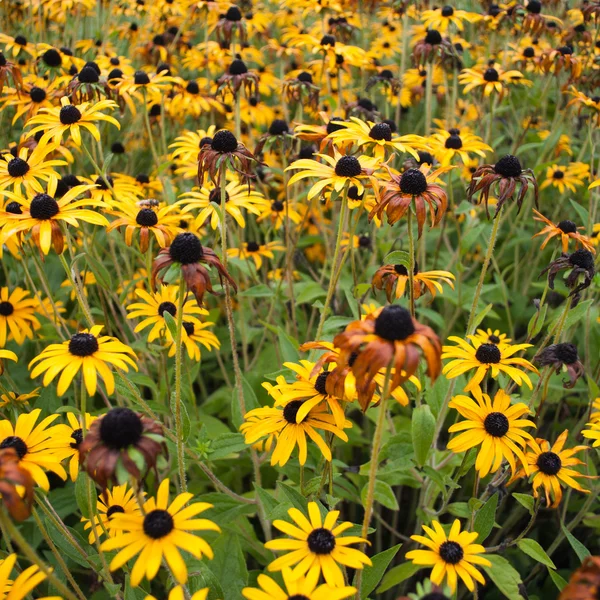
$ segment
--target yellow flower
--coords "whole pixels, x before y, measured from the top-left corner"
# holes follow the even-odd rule
[[[69,465],[69,475],[72,481],[76,482],[79,471],[79,446],[83,440],[83,432],[81,418],[79,418],[72,412],[67,412],[68,425],[64,424],[57,425],[57,431],[56,438],[62,442],[61,448],[64,448],[64,458],[70,458]],[[85,428],[87,432],[91,424],[96,418],[87,413],[85,414]]]
[[[589,176],[589,165],[579,162],[571,162],[566,167],[554,164],[548,167],[546,173],[546,179],[540,184],[539,188],[544,189],[550,186],[557,188],[562,195],[567,189],[574,193],[577,191],[577,188],[583,186],[585,181]]]
[[[40,324],[35,314],[38,302],[34,297],[30,297],[30,292],[19,287],[14,288],[9,294],[9,287],[2,287],[0,290],[0,348],[5,346],[7,341],[10,337],[14,338],[17,344],[22,345],[26,338],[33,339],[33,330],[41,325]]]
[[[456,128],[452,128],[448,130],[439,130],[431,135],[429,139],[431,152],[438,161],[444,166],[448,166],[453,160],[455,156],[459,156],[463,163],[468,163],[471,158],[470,154],[475,154],[484,158],[486,152],[491,152],[492,148],[483,142],[481,138],[473,134],[466,130],[460,130]]]
[[[38,565],[33,565],[20,571],[14,581],[11,577],[11,573],[15,565],[17,558],[17,554],[13,553],[0,560],[0,597],[4,600],[23,600],[39,584],[46,579],[47,575],[39,569]],[[51,597],[40,597],[39,600],[63,600],[56,595]]]
[[[478,87],[483,87],[484,97],[488,97],[494,92],[498,93],[501,99],[508,90],[508,84],[514,85],[517,84],[528,86],[532,86],[533,82],[524,78],[524,76],[520,71],[514,70],[505,71],[497,63],[492,66],[482,67],[462,70],[458,77],[459,82],[464,85],[463,94],[467,94]]]
[[[265,244],[261,244],[251,241],[249,242],[245,242],[241,248],[231,248],[227,250],[227,255],[231,258],[236,258],[242,260],[247,260],[252,259],[254,262],[257,270],[261,269],[263,262],[263,258],[275,259],[274,251],[283,251],[287,248],[280,242],[276,241],[269,242]]]
[[[345,588],[344,577],[340,565],[360,570],[366,565],[372,565],[370,560],[363,552],[348,546],[367,541],[363,538],[355,536],[341,536],[342,533],[354,525],[349,522],[337,523],[340,511],[329,511],[323,520],[317,502],[308,502],[308,518],[297,508],[288,509],[288,516],[294,521],[295,525],[283,520],[274,520],[273,526],[292,538],[269,540],[264,547],[270,550],[289,551],[269,564],[268,571],[278,571],[296,564],[290,575],[294,579],[305,576],[316,583],[321,572],[325,580],[331,586],[337,588]]]
[[[177,586],[172,588],[168,596],[168,600],[185,600],[184,590],[182,586]],[[191,594],[190,600],[207,600],[209,591],[209,588],[205,588]],[[144,600],[158,600],[152,595],[147,595]]]

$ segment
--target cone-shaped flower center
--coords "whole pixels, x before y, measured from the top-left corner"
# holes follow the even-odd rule
[[[226,153],[234,152],[238,146],[238,142],[234,134],[227,130],[218,130],[215,134],[211,142],[211,149],[217,152]]]
[[[499,81],[499,75],[498,71],[494,68],[490,67],[485,71],[483,75],[483,79],[487,82],[495,82]]]
[[[24,160],[18,157],[9,160],[7,167],[8,173],[11,177],[23,177],[28,172],[30,168],[28,163]]]
[[[283,416],[286,421],[291,424],[296,424],[296,418],[298,411],[304,402],[301,400],[292,401],[285,405],[283,412]]]
[[[578,267],[585,270],[594,270],[594,258],[591,252],[587,250],[583,249],[579,249],[572,253],[569,258],[569,262],[574,266]]]
[[[342,177],[355,177],[361,174],[361,166],[357,158],[353,156],[342,156],[337,162],[335,168],[335,175]]]
[[[184,265],[196,263],[202,259],[203,255],[203,250],[199,239],[195,234],[188,232],[177,234],[170,247],[169,252],[170,256],[174,261]]]
[[[143,526],[144,533],[148,536],[154,539],[159,539],[168,535],[174,528],[174,523],[173,518],[167,510],[160,509],[156,509],[151,511],[144,517]]]
[[[369,135],[372,139],[380,141],[380,140],[391,141],[392,137],[392,131],[390,126],[386,123],[378,123],[371,128]]]
[[[83,440],[83,433],[81,428],[80,428],[73,431],[70,436],[73,440],[74,441],[70,443],[70,448],[77,450],[82,442]]]
[[[314,387],[317,392],[324,395],[327,394],[326,387],[327,378],[329,377],[330,373],[329,371],[324,371],[320,373],[315,382]]]
[[[158,313],[160,316],[164,316],[164,313],[167,312],[172,316],[175,317],[177,310],[175,304],[169,301],[166,301],[161,303],[158,308]]]
[[[567,220],[563,220],[557,224],[557,226],[562,232],[566,234],[571,233],[576,233],[577,231],[577,226],[573,221]]]
[[[494,437],[502,437],[509,431],[509,422],[507,417],[503,414],[499,412],[492,412],[484,419],[484,427],[487,433]]]
[[[571,343],[560,343],[555,345],[554,352],[559,361],[567,365],[576,363],[579,360],[577,347]]]
[[[28,450],[27,444],[19,437],[15,436],[9,436],[3,440],[0,444],[0,449],[13,448],[18,455],[19,459],[23,459],[23,457],[27,454]]]
[[[14,312],[14,307],[11,302],[6,301],[2,301],[1,303],[0,301],[0,316],[8,317],[9,316]]]
[[[536,464],[541,472],[546,475],[556,475],[560,470],[562,466],[562,462],[560,458],[556,453],[552,452],[543,452],[538,456]]]
[[[32,218],[40,220],[47,220],[52,218],[59,212],[59,208],[58,204],[54,198],[46,194],[37,194],[32,200],[30,206],[30,213]]]
[[[477,349],[475,355],[476,359],[481,363],[488,364],[498,364],[501,360],[501,353],[498,347],[494,344],[489,344],[481,344]]]
[[[115,505],[110,506],[106,512],[106,516],[110,519],[111,518],[113,514],[120,513],[125,513],[125,511],[123,507],[115,504]]]
[[[316,554],[322,555],[331,554],[336,545],[335,537],[331,531],[324,528],[316,528],[308,536],[307,540],[310,551]]]
[[[512,155],[505,155],[497,161],[497,162],[494,166],[494,171],[498,174],[504,177],[517,177],[521,174],[522,170],[521,164],[519,160],[516,156]]]
[[[392,305],[384,308],[377,317],[375,323],[375,334],[389,341],[400,341],[406,339],[415,332],[415,327],[410,312],[406,309],[398,305]]]
[[[59,115],[60,122],[64,125],[70,125],[78,122],[81,118],[81,113],[77,107],[73,105],[66,105],[61,108]]]
[[[142,208],[138,213],[136,217],[136,223],[141,226],[146,227],[150,227],[155,226],[158,222],[158,218],[156,214],[152,209],[148,208]]]
[[[118,407],[112,409],[101,418],[100,427],[100,437],[103,443],[111,449],[120,450],[136,444],[142,436],[143,428],[143,424],[140,418],[135,412],[128,408],[124,407]]]
[[[402,193],[414,196],[418,196],[427,190],[427,181],[426,177],[419,169],[411,168],[404,172],[401,177],[399,186]]]
[[[439,554],[443,561],[449,564],[454,565],[458,563],[462,560],[464,556],[464,552],[461,546],[457,542],[451,541],[445,541],[440,545],[439,550]]]

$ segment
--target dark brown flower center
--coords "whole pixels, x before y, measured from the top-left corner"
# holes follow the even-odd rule
[[[399,186],[402,193],[417,196],[425,192],[428,186],[426,177],[419,169],[411,168],[404,172],[401,177]]]
[[[14,308],[13,304],[7,301],[4,301],[0,302],[0,316],[8,317],[9,316],[13,314],[14,310]]]
[[[542,473],[546,475],[556,475],[560,470],[562,466],[562,462],[559,456],[556,453],[548,451],[550,452],[544,452],[539,455],[536,462],[537,466]]]
[[[316,380],[314,386],[315,390],[320,394],[327,395],[326,387],[326,383],[329,376],[331,372],[327,371],[322,371],[319,375]]]
[[[501,360],[501,352],[498,347],[494,344],[481,344],[477,349],[475,356],[477,360],[481,363],[488,364],[498,364]]]
[[[509,431],[509,420],[505,415],[499,412],[492,412],[485,418],[484,423],[485,431],[493,437],[502,437]]]
[[[150,79],[147,73],[143,71],[136,71],[134,74],[134,84],[137,85],[147,85],[150,83]]]
[[[592,253],[587,250],[581,249],[577,250],[571,254],[568,260],[574,267],[578,267],[582,269],[590,271],[594,269],[594,258]]]
[[[499,75],[498,71],[494,68],[489,67],[483,74],[483,79],[487,82],[495,82],[499,81]]]
[[[445,141],[445,148],[450,149],[458,150],[458,149],[462,148],[463,144],[462,140],[459,134],[452,133]]]
[[[517,177],[521,174],[522,170],[521,164],[519,160],[516,156],[512,155],[505,155],[497,161],[497,162],[494,166],[494,171],[498,174],[504,177]]]
[[[199,262],[203,256],[203,250],[199,238],[194,234],[190,232],[185,232],[177,235],[170,246],[169,253],[172,260],[183,265],[191,264]]]
[[[268,131],[269,135],[274,136],[281,135],[289,133],[289,128],[288,124],[285,120],[281,119],[275,119],[271,124]]]
[[[174,521],[172,515],[166,510],[160,509],[156,509],[151,511],[144,517],[143,526],[144,533],[148,536],[154,539],[159,539],[163,538],[173,531],[174,527]]]
[[[30,168],[28,163],[24,160],[18,157],[16,157],[9,161],[7,166],[8,174],[12,177],[23,177],[28,172]]]
[[[390,126],[386,123],[378,123],[371,128],[369,135],[372,139],[379,141],[384,140],[389,142],[392,138],[392,131]]]
[[[158,224],[158,218],[156,214],[152,209],[148,208],[142,208],[138,213],[136,217],[136,223],[141,226],[146,227],[152,227]]]
[[[217,152],[226,153],[234,152],[238,148],[238,143],[237,139],[233,133],[227,130],[218,130],[215,134],[211,142],[211,149]]]
[[[73,440],[74,441],[70,443],[70,448],[77,450],[82,442],[83,440],[83,433],[81,428],[80,428],[73,431],[70,436]]]
[[[134,446],[140,440],[143,430],[143,424],[139,415],[127,407],[118,407],[112,409],[101,418],[99,430],[102,442],[109,448],[115,450],[121,450],[130,446]]]
[[[426,44],[433,45],[439,45],[442,41],[442,37],[439,31],[432,29],[428,29],[424,40]]]
[[[6,205],[5,210],[7,213],[14,214],[22,214],[22,209],[21,205],[17,202],[15,201],[11,201]]]
[[[106,513],[107,518],[111,518],[113,514],[120,513],[125,513],[125,511],[123,507],[115,504],[109,507]]]
[[[441,15],[444,17],[449,17],[453,16],[454,12],[454,10],[452,6],[447,5],[443,7],[441,11]]]
[[[342,177],[355,177],[361,174],[362,169],[360,164],[357,158],[353,156],[342,156],[337,162],[335,168],[335,175]]]
[[[100,348],[96,337],[89,333],[77,333],[71,337],[68,345],[69,353],[75,356],[84,357],[92,355]]]
[[[21,460],[27,454],[28,450],[27,444],[20,437],[14,436],[9,436],[3,440],[0,444],[0,449],[13,448]]]
[[[571,233],[576,233],[577,231],[577,226],[573,221],[567,220],[563,220],[557,224],[557,226],[562,232],[566,234]]]
[[[48,220],[55,216],[60,211],[59,206],[55,199],[47,194],[37,194],[32,200],[30,206],[30,214],[32,218],[40,220]]]
[[[255,252],[259,251],[260,247],[258,243],[254,241],[249,241],[251,242],[247,242],[246,247],[247,252]]]
[[[452,541],[445,541],[440,545],[439,550],[439,554],[442,559],[445,563],[453,565],[458,564],[462,560],[464,556],[464,552],[460,544],[456,542]]]
[[[316,528],[308,536],[307,541],[310,551],[319,555],[328,555],[333,551],[336,545],[335,537],[329,529],[321,528]]]
[[[190,94],[195,95],[199,94],[200,90],[198,83],[195,81],[191,81],[187,83],[186,87],[186,91]]]
[[[328,123],[326,127],[327,134],[330,134],[334,132],[339,130],[344,129],[344,125],[340,124],[344,122],[344,120],[336,117],[337,118],[332,118]]]
[[[192,322],[183,322],[182,325],[184,329],[188,336],[192,336],[194,334],[195,328],[194,323]]]
[[[488,342],[489,342],[493,344],[497,344],[500,342],[500,338],[497,336],[493,334],[488,336]]]
[[[564,171],[558,169],[554,171],[552,175],[553,179],[561,180],[564,179],[565,173],[564,175]]]
[[[406,339],[415,332],[415,327],[410,312],[406,309],[398,305],[392,305],[384,308],[375,320],[375,334],[386,340],[393,341],[400,341]]]
[[[288,403],[284,408],[283,412],[283,416],[286,421],[291,424],[296,424],[296,419],[298,411],[304,402],[301,400],[296,400]]]
[[[172,316],[175,317],[177,310],[177,309],[174,303],[167,301],[161,303],[158,308],[158,313],[160,316],[164,316],[164,313],[167,312]]]
[[[241,75],[248,73],[248,69],[246,65],[243,61],[239,59],[235,59],[230,65],[228,70],[229,74],[234,76]]]
[[[59,115],[60,122],[64,125],[71,125],[78,122],[81,118],[81,113],[77,107],[73,105],[66,105],[61,108]]]
[[[284,211],[285,207],[284,203],[280,201],[276,201],[272,202],[271,207],[272,211],[276,212],[280,212]]]

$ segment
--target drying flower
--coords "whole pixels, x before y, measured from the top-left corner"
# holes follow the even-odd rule
[[[31,513],[31,508],[33,501],[33,490],[34,480],[29,470],[20,464],[20,458],[18,452],[18,448],[14,446],[6,447],[0,451],[0,496],[3,504],[6,508],[13,519],[17,521],[23,521],[29,517]]]
[[[576,248],[580,246],[593,253],[596,253],[592,241],[586,236],[581,234],[578,230],[586,229],[583,227],[578,227],[572,220],[565,220],[561,221],[557,224],[555,224],[533,208],[534,216],[534,220],[547,224],[542,230],[533,236],[534,238],[540,236],[545,235],[546,237],[540,247],[543,250],[551,239],[557,236],[561,237],[562,253],[568,253],[569,240],[574,240]]]
[[[581,291],[587,288],[591,285],[595,273],[594,256],[589,250],[583,249],[579,249],[570,254],[564,253],[547,266],[540,274],[548,273],[548,283],[550,289],[554,290],[554,281],[558,273],[562,270],[569,270],[571,271],[565,282],[567,287],[571,289],[570,296],[574,297],[573,306],[577,303]],[[580,276],[583,276],[583,280],[579,283]]]
[[[577,348],[573,343],[559,343],[550,345],[544,349],[533,358],[541,366],[550,366],[555,369],[557,375],[561,370],[565,370],[568,374],[569,380],[563,382],[563,388],[568,389],[573,388],[578,379],[584,375],[584,367],[579,358]]]
[[[372,280],[372,287],[379,290],[385,289],[388,302],[393,302],[394,298],[398,299],[404,295],[409,278],[408,269],[403,265],[398,264],[394,265],[384,265],[377,270]],[[454,290],[453,280],[455,279],[453,274],[447,271],[439,270],[420,272],[415,262],[413,282],[415,287],[414,292],[414,298],[417,299],[422,295],[428,291],[434,299],[436,295],[436,292],[443,293],[443,289],[440,282],[445,282]]]

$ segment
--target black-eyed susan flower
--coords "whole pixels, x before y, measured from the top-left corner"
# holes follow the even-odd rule
[[[93,523],[90,518],[82,517],[81,520],[84,524],[84,531],[90,531],[88,538],[90,544],[94,543],[96,535],[99,538],[106,533],[109,537],[113,537],[123,534],[122,530],[113,528],[113,515],[120,513],[128,515],[138,515],[140,510],[135,491],[129,484],[124,484],[105,489],[103,494],[98,497],[97,501],[96,512]],[[140,492],[143,499],[145,496],[145,492]]]
[[[305,465],[308,456],[307,437],[315,443],[323,456],[328,461],[332,460],[331,450],[324,440],[319,431],[328,431],[343,441],[348,442],[348,436],[341,428],[336,427],[334,417],[326,411],[327,407],[323,405],[318,405],[310,410],[302,420],[298,422],[297,415],[303,404],[303,400],[295,400],[289,402],[284,406],[265,407],[254,409],[246,413],[245,420],[253,425],[244,428],[245,444],[253,444],[274,434],[277,434],[277,441],[271,457],[271,464],[283,466],[287,463],[296,446],[298,446],[300,464]],[[352,425],[350,421],[344,420],[343,429],[349,429]]]
[[[185,600],[186,596],[185,597],[184,587],[179,585],[172,588],[169,593],[167,600]],[[195,592],[190,594],[190,600],[207,600],[210,589],[208,588],[204,588]],[[157,600],[157,598],[150,594],[145,597],[145,600]]]
[[[4,349],[0,349],[0,375],[2,374],[4,370],[3,359],[6,359],[11,360],[17,362],[17,356],[14,352]]]
[[[28,126],[36,125],[27,134],[28,138],[39,132],[44,132],[39,143],[43,144],[51,140],[60,144],[66,132],[77,147],[82,145],[81,130],[87,130],[96,141],[100,141],[100,134],[96,122],[105,120],[120,129],[120,124],[115,118],[101,111],[116,109],[118,104],[111,100],[102,100],[94,104],[87,102],[77,105],[72,104],[67,96],[62,96],[61,101],[61,108],[43,108],[27,122]]]
[[[335,145],[351,143],[357,146],[360,150],[372,155],[381,162],[386,156],[386,150],[390,153],[394,152],[407,153],[418,159],[416,149],[425,147],[425,139],[420,136],[412,134],[401,136],[395,135],[389,124],[385,122],[377,123],[362,120],[352,116],[349,121],[340,123],[340,128],[329,134]]]
[[[432,521],[432,528],[422,525],[428,536],[414,535],[410,538],[428,548],[428,550],[413,550],[407,553],[406,558],[412,560],[413,564],[433,567],[430,577],[432,582],[441,585],[445,579],[453,594],[456,590],[459,576],[471,592],[475,587],[474,580],[484,585],[485,579],[475,565],[491,567],[491,562],[480,555],[485,552],[485,547],[474,543],[479,534],[475,532],[461,531],[460,521],[455,519],[448,534],[444,530],[438,521]]]
[[[342,155],[335,147],[333,157],[323,154],[316,154],[323,162],[311,159],[300,159],[291,164],[286,170],[300,170],[289,179],[288,187],[305,178],[316,178],[320,180],[310,187],[307,196],[309,200],[321,194],[325,189],[331,188],[340,195],[346,185],[355,185],[359,194],[364,192],[363,180],[373,174],[378,165],[378,159],[366,156]]]
[[[260,574],[257,579],[258,587],[247,587],[242,590],[242,595],[248,600],[289,600],[294,598],[305,600],[342,600],[355,594],[356,588],[350,586],[336,587],[326,584],[318,585],[319,576],[316,571],[304,577],[294,577],[291,568],[283,568],[282,573],[284,588],[267,575]]]
[[[568,375],[570,379],[563,381],[563,388],[568,389],[573,388],[578,379],[584,375],[585,371],[584,366],[579,357],[577,348],[573,343],[563,343],[551,344],[545,348],[534,357],[534,361],[541,366],[550,366],[555,369],[556,374],[560,373],[563,369]]]
[[[158,423],[125,407],[118,407],[112,409],[92,422],[88,431],[79,447],[80,461],[90,477],[105,490],[109,481],[115,481],[120,484],[130,481],[132,476],[138,483],[156,463],[158,457],[164,450],[163,427]]]
[[[275,259],[274,251],[283,251],[287,248],[280,242],[276,240],[262,244],[254,241],[244,242],[240,248],[228,248],[227,253],[228,257],[243,260],[252,260],[257,270],[261,269],[263,262],[263,258],[268,259]]]
[[[468,339],[471,343],[457,336],[450,336],[448,340],[456,343],[456,346],[443,346],[442,358],[454,359],[444,365],[442,372],[449,380],[472,370],[476,371],[465,387],[463,391],[472,391],[479,390],[484,377],[488,374],[495,379],[501,373],[505,373],[519,386],[523,384],[532,389],[531,379],[522,369],[538,372],[532,363],[523,358],[512,356],[516,353],[531,347],[531,344],[503,344],[485,343],[475,336],[469,334]]]
[[[0,288],[0,348],[4,347],[8,339],[13,339],[17,344],[22,345],[26,338],[33,339],[33,330],[41,325],[36,315],[36,310],[38,306],[38,300],[30,295],[29,291],[16,286],[11,292],[7,286]]]
[[[467,163],[471,158],[472,153],[484,158],[486,153],[492,151],[491,147],[483,142],[481,138],[473,134],[466,129],[451,128],[447,130],[440,129],[435,132],[428,138],[429,144],[429,150],[442,166],[449,166],[453,161],[455,156],[459,157],[463,163]]]
[[[197,362],[201,361],[201,346],[210,351],[213,349],[219,349],[221,345],[219,340],[215,333],[208,329],[214,326],[212,321],[201,322],[197,320],[185,320],[185,316],[182,325],[182,343],[186,348],[189,358]],[[168,329],[166,333],[168,348],[169,346],[168,356],[171,357],[176,354],[176,341]]]
[[[19,571],[16,577],[11,576],[17,560],[17,554],[13,553],[0,560],[0,593],[3,600],[22,600],[28,596],[30,592],[46,579],[47,574],[40,570],[39,565],[32,565],[24,569]],[[60,600],[58,596],[40,597],[40,600]]]
[[[168,246],[179,230],[179,225],[185,218],[180,214],[175,205],[156,205],[149,201],[142,200],[135,203],[128,202],[114,203],[109,213],[117,218],[106,227],[107,233],[118,228],[125,227],[125,241],[128,246],[132,246],[134,233],[139,232],[140,252],[145,253],[148,249],[152,233],[161,249]]]
[[[59,415],[50,415],[35,425],[41,413],[41,409],[35,409],[30,412],[19,415],[14,426],[9,420],[0,420],[0,449],[10,448],[14,449],[18,456],[20,466],[28,471],[37,485],[46,491],[51,487],[45,471],[50,471],[65,481],[67,475],[61,464],[65,454],[61,446],[60,431],[57,425],[52,425]]]
[[[198,210],[196,221],[202,226],[208,219],[213,230],[220,227],[221,189],[210,182],[200,188],[194,188],[190,191],[182,194],[178,203],[182,207],[181,209],[184,214],[194,210]],[[227,185],[225,191],[225,210],[236,222],[242,228],[246,227],[246,221],[244,215],[244,210],[254,215],[258,215],[270,204],[261,193],[251,189],[235,180],[231,180]]]
[[[503,333],[499,329],[494,330],[488,328],[485,330],[481,329],[477,329],[474,335],[477,339],[483,343],[487,343],[499,345],[500,344],[509,344],[513,339],[508,338],[507,334]]]
[[[76,375],[81,370],[86,389],[90,396],[96,394],[98,374],[103,379],[108,394],[113,395],[115,385],[114,376],[109,365],[113,366],[124,371],[128,371],[130,366],[136,370],[135,353],[130,347],[111,336],[100,336],[103,326],[97,325],[73,335],[70,340],[57,344],[52,344],[46,348],[36,357],[29,364],[32,379],[44,373],[43,385],[47,386],[61,373],[57,388],[57,395],[62,396],[66,391]]]
[[[266,549],[289,551],[268,565],[269,571],[278,571],[292,566],[291,578],[295,579],[305,576],[316,583],[318,574],[322,574],[326,582],[332,587],[345,588],[344,577],[341,566],[361,569],[366,565],[372,565],[370,560],[363,552],[348,546],[367,541],[357,536],[343,536],[342,533],[353,526],[350,522],[337,523],[340,511],[329,511],[323,520],[317,502],[308,502],[308,518],[298,509],[292,508],[287,511],[294,524],[281,520],[274,520],[273,526],[291,537],[268,541],[265,545]]]
[[[155,497],[150,498],[143,504],[143,513],[117,513],[113,515],[112,523],[115,529],[123,530],[123,534],[104,541],[101,547],[103,551],[120,550],[110,563],[111,571],[117,570],[139,553],[131,572],[131,585],[136,588],[145,576],[150,581],[157,575],[164,557],[176,581],[180,584],[186,584],[188,576],[188,570],[180,552],[181,548],[200,561],[204,555],[213,559],[213,552],[207,541],[191,532],[204,531],[220,531],[219,527],[208,519],[194,517],[213,506],[204,502],[196,502],[186,506],[193,497],[191,493],[181,493],[169,503],[169,478],[162,480]]]
[[[573,85],[568,92],[574,96],[568,103],[567,106],[576,105],[579,107],[579,114],[584,108],[590,110],[596,122],[596,126],[600,128],[600,95],[596,95],[590,96],[578,90]],[[600,13],[600,4],[598,8]]]
[[[394,298],[396,299],[400,298],[405,294],[409,278],[408,269],[403,265],[397,264],[395,265],[385,265],[379,268],[375,273],[372,280],[372,288],[380,290],[385,289],[388,302],[393,302]],[[454,282],[455,278],[453,274],[447,271],[440,270],[426,271],[423,272],[419,271],[418,264],[415,263],[413,280],[415,288],[414,291],[414,298],[417,299],[427,292],[431,294],[432,299],[435,298],[437,292],[443,293],[442,282],[447,284],[454,290]]]
[[[24,393],[19,393],[12,391],[7,392],[0,395],[0,409],[10,405],[18,407],[19,406],[25,406],[29,405],[29,400],[39,397],[39,390],[42,388],[36,388],[30,392]]]
[[[56,437],[62,441],[62,446],[64,459],[69,459],[69,475],[72,481],[76,481],[79,471],[79,448],[83,440],[83,434],[82,419],[77,417],[73,412],[67,412],[67,416],[68,424],[63,424],[57,425],[57,432]],[[89,430],[91,423],[97,418],[87,413],[85,415],[85,431]]]
[[[596,447],[600,446],[600,422],[592,420],[586,424],[587,430],[585,427],[582,431],[582,436],[593,441],[592,443],[592,447]]]
[[[509,483],[528,474],[532,479],[534,497],[539,497],[541,488],[544,491],[547,505],[552,508],[558,507],[562,499],[562,484],[584,493],[589,493],[589,490],[584,489],[577,480],[577,478],[593,478],[577,471],[570,467],[585,464],[573,455],[579,452],[587,450],[586,446],[575,446],[569,449],[564,449],[569,431],[565,430],[552,446],[549,441],[539,438],[528,441],[528,450],[525,456],[529,469],[529,473],[522,467],[511,479]]]
[[[567,190],[576,193],[578,188],[583,186],[588,179],[590,173],[588,164],[579,162],[572,162],[565,166],[554,164],[548,167],[546,171],[546,179],[540,184],[539,189],[541,190],[551,186],[557,189],[562,194]]]
[[[30,198],[13,197],[21,206],[18,213],[6,213],[0,220],[2,231],[0,239],[3,242],[16,235],[31,234],[34,243],[45,256],[52,246],[58,255],[64,250],[64,234],[61,228],[61,223],[75,227],[79,227],[79,220],[101,226],[108,226],[108,220],[101,214],[90,208],[100,208],[105,206],[102,202],[91,198],[75,199],[95,187],[87,185],[78,185],[72,188],[61,197],[57,198],[57,180],[53,178],[49,181],[46,193],[39,193]]]
[[[442,7],[428,10],[423,10],[420,15],[421,22],[426,29],[433,29],[438,31],[443,34],[447,32],[452,25],[460,32],[464,29],[463,21],[467,20],[470,23],[475,23],[481,18],[480,15],[455,8],[449,4]]]
[[[567,254],[570,240],[574,240],[577,249],[580,245],[594,254],[595,250],[592,241],[586,236],[580,233],[579,230],[584,230],[584,227],[578,227],[572,220],[563,220],[556,224],[545,217],[537,210],[533,209],[535,221],[544,223],[547,225],[539,232],[532,237],[546,236],[539,249],[544,249],[551,239],[560,235],[562,252]]]
[[[525,403],[511,404],[510,396],[502,390],[498,390],[493,400],[486,394],[474,392],[476,401],[466,396],[459,395],[452,398],[448,406],[457,410],[466,419],[451,426],[448,431],[451,433],[462,432],[449,441],[447,447],[455,453],[460,453],[480,445],[475,466],[481,478],[498,471],[504,458],[509,464],[514,474],[517,469],[515,455],[525,464],[525,457],[523,448],[532,437],[524,428],[536,426],[533,422],[522,417],[531,412]]]
[[[432,380],[436,379],[441,370],[441,345],[438,337],[430,327],[421,324],[412,317],[407,309],[397,305],[390,305],[369,314],[362,320],[350,323],[343,332],[337,335],[332,342],[340,349],[340,364],[345,366],[352,363],[351,368],[355,377],[359,401],[368,405],[374,392],[372,382],[381,370],[390,366],[394,368],[389,387],[390,393],[416,372],[420,358],[419,351],[423,353],[427,366],[427,374]]]
[[[66,165],[67,161],[56,159],[45,159],[56,150],[59,144],[44,144],[40,143],[32,151],[25,146],[21,147],[15,156],[9,153],[0,156],[0,190],[10,188],[16,194],[20,194],[22,190],[30,196],[44,191],[40,182],[47,182],[52,178],[58,178],[58,174],[54,167]]]
[[[496,92],[501,98],[507,93],[509,85],[524,85],[529,87],[533,85],[533,82],[525,78],[523,74],[517,70],[504,70],[497,62],[490,65],[477,68],[464,69],[458,76],[459,82],[464,85],[463,94],[468,94],[479,87],[483,88],[483,94],[485,98]]]

